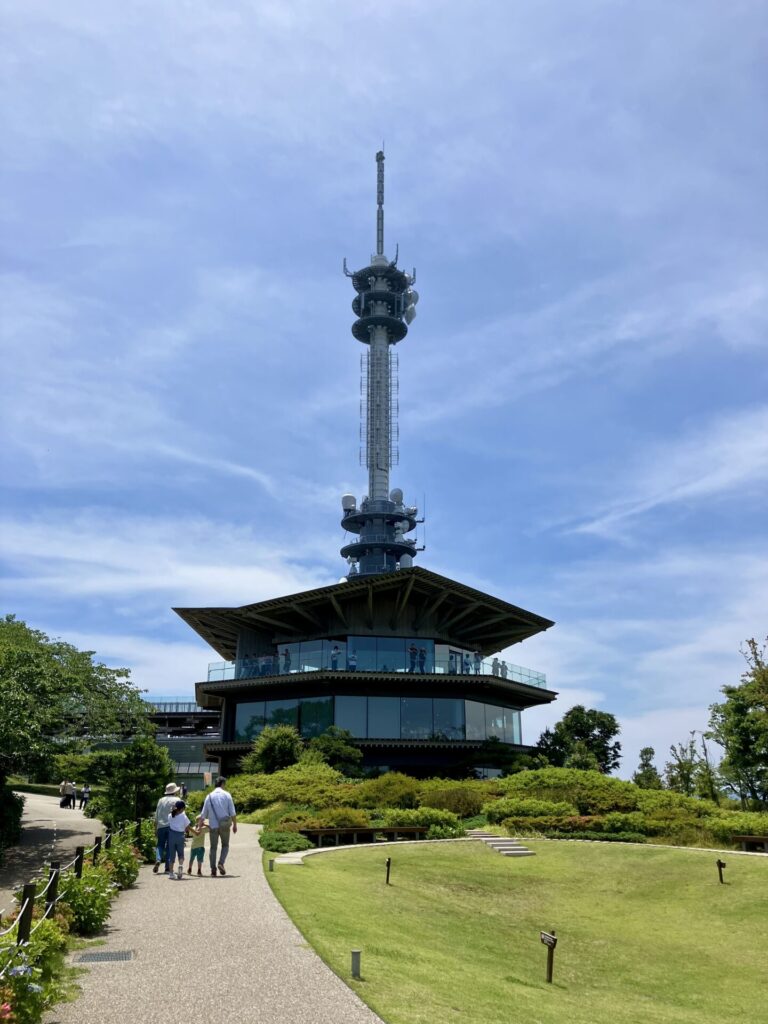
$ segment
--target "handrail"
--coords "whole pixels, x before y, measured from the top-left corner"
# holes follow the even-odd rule
[[[35,896],[35,900],[38,900],[42,898],[48,890],[57,876],[56,872],[61,873],[61,869],[56,869],[51,875],[44,889],[40,893]]]
[[[14,921],[9,928],[2,931],[0,931],[0,938],[8,934],[16,928],[29,902],[29,899],[25,900],[23,905],[20,909]]]

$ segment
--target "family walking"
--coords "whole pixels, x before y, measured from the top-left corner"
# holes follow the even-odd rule
[[[186,836],[191,838],[187,874],[192,874],[193,863],[197,862],[197,875],[202,876],[206,834],[209,838],[209,860],[211,876],[226,875],[225,864],[230,846],[230,833],[237,833],[236,810],[231,796],[224,787],[227,780],[223,777],[218,779],[215,789],[206,796],[202,810],[193,824],[187,815],[185,800],[179,799],[180,787],[172,782],[167,785],[163,796],[158,802],[155,815],[157,842],[154,873],[158,873],[161,863],[170,879],[182,880],[184,876],[184,844]]]

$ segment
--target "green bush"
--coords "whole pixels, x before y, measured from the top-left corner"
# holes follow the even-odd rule
[[[640,812],[609,812],[603,818],[603,828],[606,833],[614,833],[618,834],[631,833],[645,835],[647,827],[645,816]]]
[[[307,850],[314,848],[314,844],[296,832],[263,831],[260,837],[260,844],[264,850],[277,853],[284,853]]]
[[[16,1024],[39,1024],[44,1012],[64,996],[62,980],[64,969],[64,954],[67,942],[65,933],[53,919],[35,922],[35,930],[26,945],[20,949],[16,945],[16,934],[0,937],[0,969],[10,962],[9,957],[13,954],[12,965],[0,983],[0,1004],[5,1003],[10,1005],[13,1016],[4,1018],[12,1021]]]
[[[66,904],[72,912],[72,926],[74,931],[81,935],[93,935],[100,931],[110,914],[111,904],[117,893],[117,885],[113,880],[111,871],[108,867],[84,865],[81,879],[76,878],[73,873],[68,873],[62,877],[59,890],[61,897],[61,902]]]
[[[523,771],[501,780],[506,796],[538,799],[558,802],[563,801],[576,806],[580,814],[597,814],[609,811],[634,811],[640,807],[639,795],[642,791],[632,783],[611,777],[595,771],[551,767],[530,771]]]
[[[313,828],[365,828],[370,826],[370,819],[368,813],[362,809],[346,807],[328,808],[308,816],[306,824],[300,827]],[[287,821],[283,817],[282,822]]]
[[[506,818],[556,816],[573,816],[578,815],[578,810],[574,805],[563,801],[558,802],[536,799],[524,799],[513,797],[507,797],[484,805],[482,810],[490,823],[500,823]]]
[[[365,780],[354,787],[352,798],[356,806],[371,808],[416,808],[419,800],[419,784],[415,779],[398,772],[390,772],[376,778]]]
[[[598,831],[604,831],[604,820],[603,816],[543,815],[541,816],[522,816],[505,818],[501,824],[511,833],[515,835],[537,833],[547,835],[555,831],[567,834],[590,833]]]
[[[206,794],[212,791],[212,787],[210,787],[204,791],[197,791],[189,792],[185,799],[186,805],[186,812],[192,821],[201,812]]]
[[[583,841],[622,842],[640,844],[647,842],[646,837],[640,833],[630,832],[615,833],[609,832],[594,832],[579,834],[580,833],[560,832],[555,830],[547,834],[547,838],[554,839],[565,839]]]
[[[229,780],[228,788],[239,812],[248,813],[281,801],[288,803],[303,804],[320,808],[349,804],[348,794],[357,788],[354,784],[346,783],[342,774],[324,763],[299,762],[285,769],[269,774],[244,775],[234,776]]]
[[[127,889],[135,882],[138,875],[141,856],[139,849],[132,844],[129,839],[121,835],[113,835],[110,848],[103,851],[104,863],[110,865],[114,881],[120,889]]]
[[[452,782],[444,780],[429,780],[420,786],[419,797],[419,805],[448,810],[456,814],[461,818],[470,818],[479,814],[488,794],[486,788],[476,782]]]
[[[391,828],[399,826],[425,826],[438,828],[446,830],[448,834],[438,836],[441,838],[456,837],[464,834],[464,829],[455,813],[430,807],[421,807],[414,809],[404,809],[390,808],[384,809],[377,820],[385,827]]]
[[[91,797],[85,807],[83,813],[86,817],[106,821],[108,814],[108,804],[106,796],[99,795]]]
[[[703,819],[702,823],[709,831],[715,841],[723,843],[733,843],[733,835],[745,835],[768,836],[768,813],[732,811],[725,811],[718,814],[709,815]]]
[[[24,798],[13,793],[9,788],[2,786],[0,790],[0,858],[4,847],[13,845],[19,841],[21,834],[21,822],[24,805]]]

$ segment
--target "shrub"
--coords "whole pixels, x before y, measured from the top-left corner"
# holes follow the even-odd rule
[[[53,919],[36,923],[36,929],[25,946],[19,950],[16,946],[15,933],[0,938],[0,968],[9,962],[9,956],[14,953],[12,965],[0,983],[0,1003],[8,1003],[12,1009],[12,1016],[4,1018],[18,1024],[38,1024],[44,1012],[64,995],[61,979],[64,967],[65,933]]]
[[[484,805],[482,809],[490,823],[500,823],[506,818],[556,816],[573,816],[578,814],[577,808],[571,804],[563,801],[559,802],[533,799],[521,799],[513,797],[507,797]]]
[[[126,838],[121,835],[114,835],[112,840],[110,848],[103,851],[104,863],[110,865],[113,878],[120,889],[127,889],[135,882],[139,872],[139,864],[141,857],[140,851]]]
[[[565,839],[581,841],[623,842],[641,844],[647,841],[645,836],[639,833],[631,832],[620,833],[602,832],[579,833],[559,832],[555,830],[547,834],[547,838],[554,839]]]
[[[487,795],[486,789],[476,783],[468,782],[461,782],[453,783],[442,780],[432,780],[421,785],[419,796],[419,805],[448,810],[456,814],[461,818],[470,818],[479,814]]]
[[[367,828],[370,824],[370,819],[365,810],[356,808],[343,807],[339,808],[331,808],[320,811],[310,816],[306,824],[300,827],[315,828]]]
[[[106,796],[95,796],[90,798],[83,811],[83,813],[86,817],[106,821],[108,816],[108,804]]]
[[[565,801],[577,807],[580,814],[597,814],[609,811],[634,811],[640,807],[639,794],[647,791],[642,791],[634,784],[593,771],[552,767],[530,771],[523,771],[502,780],[506,795],[511,796],[556,801]]]
[[[717,842],[731,843],[735,834],[768,836],[768,813],[732,811],[726,811],[719,814],[706,816],[702,822]]]
[[[415,808],[418,802],[419,792],[419,784],[415,779],[398,772],[390,772],[377,778],[365,780],[354,787],[352,798],[356,806],[371,808],[394,807],[401,808]]]
[[[24,805],[24,798],[13,793],[9,788],[2,786],[0,790],[0,858],[2,854],[2,849],[18,842],[21,835],[21,822]]]
[[[241,766],[245,772],[270,774],[297,763],[303,751],[303,743],[300,735],[295,727],[288,725],[279,725],[275,726],[266,726],[253,743],[251,752],[241,759]]]
[[[645,835],[647,826],[644,815],[640,812],[610,812],[603,817],[603,826],[605,833],[625,834],[629,833]]]
[[[527,834],[536,833],[547,835],[556,832],[570,835],[580,833],[590,833],[604,830],[604,818],[600,816],[585,816],[543,815],[541,816],[530,816],[508,817],[503,820],[502,824],[511,834]]]
[[[112,902],[116,895],[117,887],[112,878],[112,872],[107,867],[84,865],[81,879],[77,879],[73,873],[69,873],[62,877],[60,885],[61,902],[66,904],[72,912],[72,926],[74,931],[81,935],[92,935],[100,931],[109,916]]]
[[[279,853],[286,853],[314,848],[314,844],[296,832],[263,831],[260,837],[260,845],[267,851]]]
[[[389,808],[384,810],[380,816],[379,820],[382,826],[392,828],[398,826],[426,826],[445,830],[445,834],[441,834],[438,838],[458,837],[464,834],[464,830],[456,814],[452,812],[429,807],[422,807],[414,809],[403,809]]]
[[[345,782],[342,774],[325,764],[301,762],[270,775],[264,774],[235,776],[230,779],[229,788],[238,810],[244,813],[266,807],[281,801],[318,807],[327,807],[350,803],[348,796],[349,791],[359,788]]]

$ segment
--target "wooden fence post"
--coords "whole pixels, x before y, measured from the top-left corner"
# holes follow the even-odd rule
[[[60,861],[51,861],[49,872],[49,887],[46,894],[46,916],[49,916],[55,909],[58,891],[58,885],[60,874]]]
[[[19,921],[17,939],[18,945],[28,942],[30,936],[32,916],[34,908],[34,902],[37,888],[35,883],[27,883],[22,889],[21,905],[23,909]]]
[[[83,867],[85,848],[79,845],[76,849],[75,866],[74,864],[75,871],[75,875],[78,879],[82,878]]]
[[[92,860],[93,867],[97,865],[100,852],[101,852],[102,840],[102,836],[96,836],[95,839]]]

